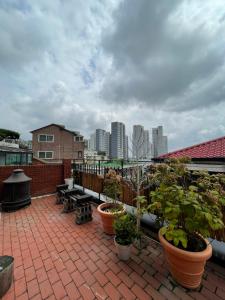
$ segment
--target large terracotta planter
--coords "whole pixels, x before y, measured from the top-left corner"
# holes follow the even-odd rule
[[[204,267],[206,262],[212,255],[212,247],[206,239],[205,241],[207,245],[206,249],[200,252],[193,252],[182,250],[174,246],[167,241],[163,236],[159,230],[159,239],[165,251],[165,255],[169,266],[169,269],[173,277],[178,283],[187,288],[194,289],[200,285],[202,276],[204,271]]]
[[[106,209],[110,207],[113,207],[113,204],[111,203],[102,203],[97,207],[97,211],[98,211],[101,217],[102,223],[103,228],[104,232],[110,235],[114,235],[115,233],[113,227],[113,223],[115,219],[115,217],[124,213],[125,213],[125,209],[123,207],[123,210],[121,212],[115,213],[108,212],[103,209]]]

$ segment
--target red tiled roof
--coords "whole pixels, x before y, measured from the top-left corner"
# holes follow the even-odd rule
[[[225,158],[225,136],[220,138],[219,138],[205,142],[185,148],[165,154],[158,157],[157,156],[158,159],[169,158],[187,157],[194,158]]]

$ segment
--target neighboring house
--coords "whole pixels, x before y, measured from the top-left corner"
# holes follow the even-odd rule
[[[32,148],[34,157],[36,157],[46,161],[52,162],[59,161],[63,159],[83,159],[84,151],[84,143],[83,136],[80,135],[79,132],[69,130],[64,127],[66,126],[55,124],[51,124],[41,128],[31,131],[32,135]]]
[[[188,157],[192,159],[192,165],[189,167],[192,169],[199,169],[206,170],[214,172],[225,172],[225,136],[220,138],[219,138],[208,141],[188,147],[159,156],[153,159],[156,162],[161,162],[169,158],[173,158]]]
[[[5,139],[1,141],[0,142],[0,166],[7,165],[23,165],[32,164],[32,153],[31,151],[27,149],[23,149],[19,147],[19,142],[18,140],[10,139]]]

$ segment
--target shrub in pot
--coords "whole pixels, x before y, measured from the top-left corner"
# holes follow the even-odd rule
[[[113,225],[115,232],[114,242],[117,250],[118,256],[121,260],[128,260],[130,257],[132,243],[137,236],[136,229],[136,221],[134,217],[130,214],[127,214],[127,213],[117,217],[116,218]]]
[[[106,196],[106,198],[107,202],[105,203],[100,204],[97,209],[101,217],[104,232],[111,235],[115,233],[113,227],[113,223],[115,219],[115,217],[125,212],[124,206],[120,204],[118,200],[122,190],[121,181],[122,180],[121,176],[117,174],[115,170],[110,169],[106,175],[104,181],[104,189],[103,191]]]
[[[183,286],[189,288],[197,288],[200,284],[206,261],[212,256],[212,248],[206,238],[210,237],[215,238],[219,238],[224,236],[224,216],[225,196],[224,187],[225,179],[224,175],[211,175],[206,172],[196,172],[192,173],[185,167],[184,160],[173,160],[169,161],[165,164],[161,164],[155,167],[154,174],[150,175],[152,180],[156,186],[155,190],[150,193],[151,197],[151,203],[146,210],[157,214],[160,222],[165,225],[159,230],[159,239],[165,251],[165,255],[169,266],[170,271],[175,280]]]

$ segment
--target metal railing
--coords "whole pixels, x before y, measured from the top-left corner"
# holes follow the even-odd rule
[[[76,171],[88,173],[92,174],[96,174],[104,176],[110,169],[114,170],[123,177],[128,177],[133,168],[138,165],[144,167],[149,165],[152,164],[152,161],[141,160],[137,162],[136,161],[128,160],[102,160],[84,159],[83,161],[79,160],[74,160],[72,166],[73,170]]]

